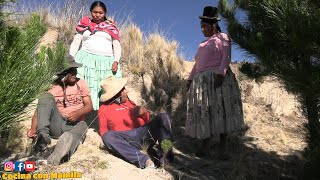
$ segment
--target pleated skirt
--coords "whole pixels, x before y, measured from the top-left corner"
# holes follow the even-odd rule
[[[228,133],[237,131],[242,129],[244,124],[243,115],[243,111],[240,91],[238,83],[233,72],[229,69],[224,79],[222,86],[218,87],[214,87],[214,83],[216,76],[215,72],[212,70],[202,72],[195,75],[189,90],[187,104],[187,117],[185,125],[185,134],[193,138],[202,139],[208,138],[214,135],[218,135],[222,133]]]
[[[82,67],[78,68],[78,77],[84,79],[88,85],[91,93],[91,97],[94,111],[99,109],[99,98],[102,92],[102,90],[100,86],[101,82],[106,78],[110,76],[114,76],[117,78],[121,78],[122,76],[120,64],[118,64],[118,69],[116,73],[117,74],[113,74],[111,69],[114,61],[114,57],[97,55],[81,50],[80,49],[77,53],[75,58],[77,63],[82,63],[83,65]]]

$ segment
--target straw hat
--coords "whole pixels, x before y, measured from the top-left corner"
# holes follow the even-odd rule
[[[111,77],[106,78],[100,85],[104,92],[100,97],[100,101],[103,102],[110,100],[112,98],[121,91],[122,88],[125,87],[126,83],[127,83],[127,79],[125,78],[116,78],[113,76],[109,76]]]

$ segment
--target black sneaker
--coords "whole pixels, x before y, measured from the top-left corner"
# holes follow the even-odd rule
[[[46,150],[47,149],[47,145],[51,143],[51,139],[49,135],[41,132],[37,134],[39,135],[38,136],[36,144],[34,146],[34,150],[40,152],[42,152]]]

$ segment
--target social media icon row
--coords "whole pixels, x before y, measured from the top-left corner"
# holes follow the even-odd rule
[[[20,171],[18,172],[25,171],[34,171],[35,169],[35,163],[32,161],[28,161],[22,162],[18,161],[14,162],[10,161],[8,161],[4,163],[4,171]]]

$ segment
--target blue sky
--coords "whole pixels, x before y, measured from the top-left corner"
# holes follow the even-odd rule
[[[156,24],[160,29],[168,34],[169,39],[174,39],[179,42],[180,46],[179,49],[179,53],[183,54],[187,60],[192,60],[196,52],[199,43],[205,39],[200,28],[200,21],[198,17],[203,14],[203,8],[208,5],[213,6],[217,6],[217,0],[101,0],[107,5],[108,13],[116,16],[116,18],[121,18],[126,14],[130,13],[134,23],[138,25],[144,33],[153,31]],[[237,46],[233,44],[232,55],[232,61],[241,61],[248,58],[245,55],[244,51]],[[218,22],[223,32],[226,32],[226,28],[224,20]]]

